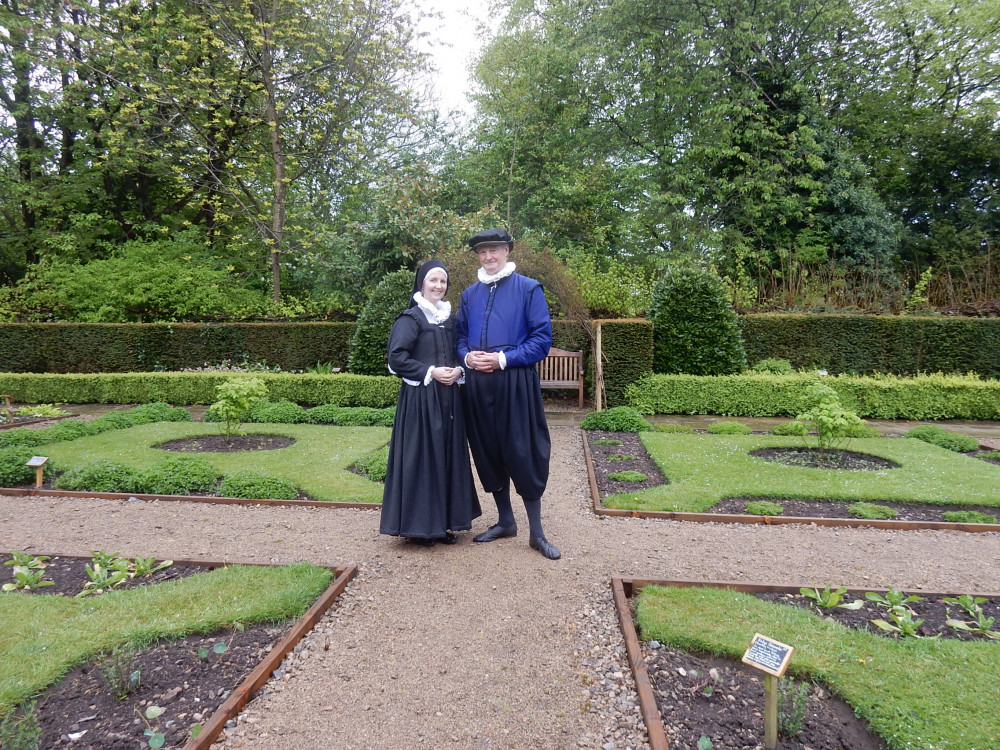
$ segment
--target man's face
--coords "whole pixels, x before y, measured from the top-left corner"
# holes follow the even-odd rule
[[[494,275],[500,271],[505,267],[510,252],[509,247],[505,244],[489,245],[479,247],[476,251],[478,255],[481,266],[488,275]]]

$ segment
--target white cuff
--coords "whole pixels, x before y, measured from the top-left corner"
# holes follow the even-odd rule
[[[430,384],[433,379],[432,374],[434,366],[430,366],[425,376],[423,383],[426,386]]]
[[[505,370],[507,364],[506,359],[505,352],[501,351],[498,354],[499,365],[501,370]]]

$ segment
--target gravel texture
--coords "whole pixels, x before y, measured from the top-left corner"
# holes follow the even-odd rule
[[[677,579],[759,581],[796,585],[848,585],[971,592],[1000,592],[1000,534],[938,531],[899,532],[807,526],[741,526],[593,516],[579,431],[575,426],[553,426],[552,473],[543,506],[547,537],[562,549],[563,559],[551,562],[528,548],[524,511],[515,506],[522,536],[481,545],[471,538],[496,520],[490,497],[480,498],[487,513],[453,546],[420,547],[378,535],[378,512],[357,510],[0,497],[0,549],[83,555],[94,549],[165,558],[207,558],[284,563],[305,559],[328,564],[359,563],[361,573],[292,659],[228,729],[218,748],[295,749],[311,747],[364,748],[645,748],[645,735],[608,587],[612,575]]]

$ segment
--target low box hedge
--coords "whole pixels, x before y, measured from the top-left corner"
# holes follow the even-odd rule
[[[820,378],[837,392],[844,407],[865,418],[931,420],[949,419],[992,420],[1000,419],[1000,381],[939,374],[910,377],[884,376],[825,376],[812,373],[774,374],[767,372],[726,376],[649,375],[629,387],[626,394],[629,404],[644,414],[713,414],[729,416],[762,417],[795,416],[805,409],[805,389]]]

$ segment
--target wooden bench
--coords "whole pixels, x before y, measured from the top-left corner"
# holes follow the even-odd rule
[[[567,351],[555,347],[551,347],[546,358],[537,364],[541,388],[578,389],[578,407],[583,408],[584,392],[584,378],[583,351]]]

